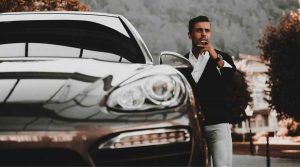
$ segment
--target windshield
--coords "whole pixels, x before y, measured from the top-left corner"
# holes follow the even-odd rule
[[[3,22],[0,23],[0,57],[70,57],[89,58],[93,58],[107,61],[141,63],[145,63],[145,60],[139,47],[135,40],[128,35],[109,27],[96,23],[85,21],[57,20],[43,20],[41,21],[25,21]]]

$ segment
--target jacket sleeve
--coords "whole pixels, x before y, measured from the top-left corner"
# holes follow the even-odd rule
[[[222,78],[226,81],[228,81],[232,79],[233,75],[236,70],[236,67],[231,57],[227,54],[222,52],[218,52],[218,54],[221,54],[224,60],[225,61],[231,65],[232,67],[233,68],[225,67],[221,68],[220,70]]]

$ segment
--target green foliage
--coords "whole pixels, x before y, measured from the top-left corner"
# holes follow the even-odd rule
[[[0,13],[3,12],[17,12],[36,11],[87,11],[89,10],[87,6],[83,4],[78,0],[0,0]]]
[[[278,25],[274,26],[271,25],[266,28],[263,35],[259,41],[258,49],[260,48],[264,57],[269,63],[270,68],[269,73],[270,79],[269,86],[271,90],[269,94],[271,98],[269,102],[272,108],[274,108],[281,113],[281,116],[289,116],[297,118],[295,119],[300,119],[300,95],[299,97],[300,89],[300,45],[300,10],[296,11],[293,11],[289,13],[281,19]]]

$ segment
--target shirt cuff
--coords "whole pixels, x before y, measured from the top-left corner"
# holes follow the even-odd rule
[[[223,68],[225,67],[229,68],[233,68],[232,67],[229,63],[224,60],[222,61],[224,61],[224,65]],[[220,75],[221,75],[220,68],[218,66],[216,67]]]
[[[229,63],[224,60],[224,66],[222,67],[225,67],[232,68],[232,67]]]

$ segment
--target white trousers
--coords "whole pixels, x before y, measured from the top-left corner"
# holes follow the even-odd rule
[[[232,144],[231,131],[229,123],[221,123],[219,124],[204,126],[205,135],[206,141],[207,139],[209,162],[209,167],[232,167]]]

